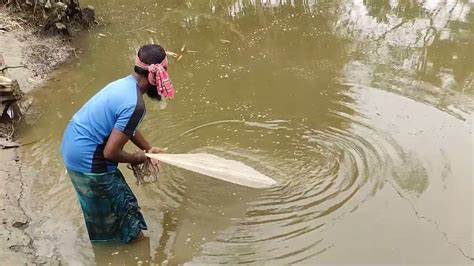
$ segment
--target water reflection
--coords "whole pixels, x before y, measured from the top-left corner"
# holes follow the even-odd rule
[[[354,77],[360,75],[360,71],[370,73],[370,81],[350,79],[357,83],[361,82],[365,85],[381,88],[386,88],[414,99],[429,103],[460,118],[466,119],[473,106],[471,101],[462,97],[466,94],[472,94],[473,70],[472,55],[469,51],[473,49],[472,32],[468,30],[472,16],[472,3],[465,1],[345,1],[340,6],[342,11],[337,27],[340,35],[361,40],[356,42],[352,52],[357,55],[348,68],[359,73],[349,74]],[[377,42],[365,42],[367,38]]]

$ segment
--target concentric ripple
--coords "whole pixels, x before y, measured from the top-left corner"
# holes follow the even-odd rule
[[[390,165],[398,150],[387,137],[366,125],[362,116],[346,105],[345,112],[335,112],[331,114],[340,122],[340,126],[314,129],[306,123],[296,123],[286,120],[220,120],[204,123],[186,130],[181,134],[170,141],[170,146],[185,147],[191,148],[191,152],[206,152],[244,162],[278,181],[278,186],[262,191],[246,191],[222,182],[209,180],[205,181],[228,190],[240,191],[235,199],[247,206],[241,215],[230,217],[230,225],[224,228],[213,240],[197,242],[195,246],[203,246],[199,257],[194,258],[196,262],[213,263],[223,263],[231,261],[238,263],[266,262],[285,263],[302,262],[331,248],[331,244],[324,241],[325,227],[330,226],[347,213],[353,211],[368,198],[374,195],[383,184],[387,172],[391,169]],[[202,186],[204,177],[195,177],[190,173],[175,169],[167,169],[168,182],[158,188],[167,198],[173,200],[177,206],[184,201],[186,186]],[[197,205],[206,201],[205,197],[210,195],[203,192],[201,199],[194,196],[193,200]],[[245,143],[249,147],[242,147],[242,136],[245,136]],[[212,145],[217,137],[221,145]],[[192,147],[195,142],[201,143],[201,147]],[[193,239],[192,232],[187,234]],[[226,135],[225,139],[218,138]]]

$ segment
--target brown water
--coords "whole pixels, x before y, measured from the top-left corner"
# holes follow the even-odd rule
[[[238,1],[90,1],[103,19],[100,27],[76,39],[83,51],[74,62],[63,67],[49,83],[34,93],[36,100],[34,111],[21,131],[23,142],[39,141],[24,148],[23,159],[29,163],[24,172],[33,176],[31,211],[35,222],[27,229],[36,236],[35,243],[41,255],[56,256],[70,263],[127,264],[243,263],[247,264],[386,263],[470,264],[473,260],[473,179],[472,118],[474,87],[474,3],[470,1],[365,0],[317,1]],[[178,90],[177,97],[164,110],[147,100],[147,116],[140,129],[150,141],[175,153],[205,152],[240,161],[277,180],[279,185],[269,189],[259,190],[242,187],[167,166],[158,183],[137,187],[129,171],[127,178],[138,198],[149,227],[149,240],[133,245],[105,245],[92,247],[88,240],[81,212],[58,152],[63,130],[70,118],[84,102],[106,84],[129,73],[133,56],[139,45],[154,41],[177,53],[183,46],[198,53],[186,53],[180,61],[171,60],[171,75]]]

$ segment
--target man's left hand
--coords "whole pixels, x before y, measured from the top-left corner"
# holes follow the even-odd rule
[[[154,147],[150,148],[147,152],[149,153],[153,153],[157,154],[155,153],[160,153],[166,150],[167,149],[162,149],[158,147]]]
[[[154,147],[150,148],[147,152],[148,153],[153,153],[155,154],[160,153],[166,151],[166,149],[162,149],[158,147]],[[154,159],[150,159],[152,163],[152,165],[158,168],[159,171],[160,169],[160,164],[159,160]]]

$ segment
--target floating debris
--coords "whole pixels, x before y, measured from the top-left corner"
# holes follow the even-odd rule
[[[179,54],[169,51],[166,51],[167,56],[170,56],[175,58],[179,57]]]
[[[187,49],[185,44],[183,44],[180,50],[180,54],[172,52],[173,51],[168,51],[165,53],[169,56],[177,59],[177,61],[180,61],[183,57],[185,53],[192,54],[197,53],[197,51],[193,50],[189,50]]]
[[[231,43],[231,41],[229,40],[223,39],[219,39],[220,42],[224,44]]]
[[[157,31],[150,29],[146,29],[144,30],[151,33],[155,33],[156,35]]]

